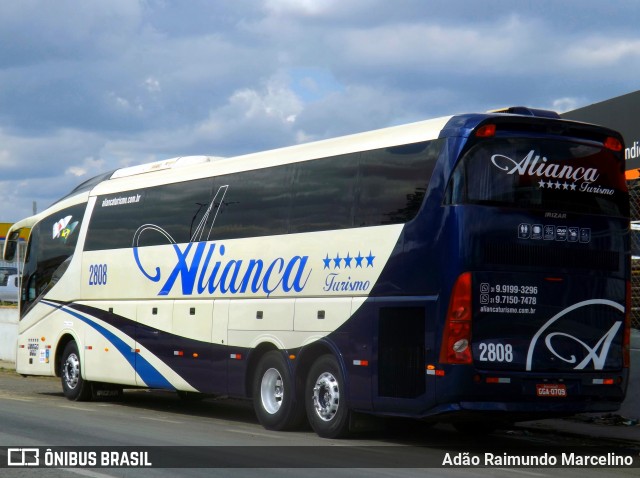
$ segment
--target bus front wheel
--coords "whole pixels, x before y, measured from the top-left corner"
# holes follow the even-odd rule
[[[86,401],[90,399],[92,395],[91,384],[83,379],[81,375],[81,369],[80,356],[77,345],[75,341],[71,341],[65,346],[62,357],[60,373],[63,392],[66,398],[73,401]]]
[[[331,355],[323,355],[316,360],[309,372],[305,393],[305,401],[308,420],[314,431],[320,436],[326,438],[338,438],[346,435],[349,430],[349,411],[346,403],[344,381],[339,365],[335,357]]]
[[[299,427],[304,417],[304,408],[296,396],[292,379],[282,353],[274,350],[266,353],[259,361],[253,384],[253,401],[255,413],[261,425],[270,430],[287,430]]]

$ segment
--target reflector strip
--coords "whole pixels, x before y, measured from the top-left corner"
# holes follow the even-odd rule
[[[353,365],[358,366],[362,366],[367,367],[369,364],[370,363],[366,360],[353,360]]]
[[[605,378],[607,379],[593,379],[592,383],[595,385],[613,385],[614,383],[614,379],[610,378]]]
[[[445,376],[445,372],[444,370],[428,369],[426,371],[427,376],[428,375],[441,376]]]
[[[182,351],[174,351],[174,356],[184,356],[184,352]]]
[[[511,383],[511,379],[510,378],[498,377],[487,377],[486,380],[487,383]]]
[[[230,358],[236,360],[240,360],[242,359],[242,355],[240,354],[230,354]]]

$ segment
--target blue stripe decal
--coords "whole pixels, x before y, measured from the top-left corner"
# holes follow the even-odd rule
[[[139,354],[137,354],[122,340],[104,327],[66,307],[58,304],[48,302],[43,300],[43,304],[59,309],[66,313],[79,319],[92,327],[106,338],[118,350],[134,369],[142,379],[148,387],[175,390],[174,386],[156,369],[143,357]]]

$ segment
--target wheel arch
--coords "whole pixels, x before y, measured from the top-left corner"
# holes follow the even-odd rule
[[[347,369],[344,362],[343,357],[336,346],[330,341],[323,339],[312,343],[302,348],[299,353],[296,359],[295,375],[296,387],[300,390],[304,390],[306,380],[310,370],[316,360],[323,355],[332,355],[337,361],[341,371],[345,384],[345,397],[348,399],[349,382]]]
[[[79,341],[73,334],[69,332],[64,332],[58,340],[56,347],[55,353],[54,366],[54,373],[56,377],[60,377],[60,370],[61,366],[62,356],[66,347],[69,342],[75,341],[78,347],[78,351],[81,352],[80,347]],[[84,376],[84,366],[81,371]]]
[[[248,355],[245,378],[245,383],[244,385],[246,397],[253,398],[253,394],[252,385],[258,364],[263,356],[268,352],[274,350],[280,350],[271,342],[262,342],[256,347],[252,349]]]

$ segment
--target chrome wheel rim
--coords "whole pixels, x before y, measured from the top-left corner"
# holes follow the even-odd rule
[[[263,375],[260,388],[261,400],[264,410],[271,414],[277,413],[281,407],[284,394],[284,387],[282,377],[279,371],[274,368],[270,368]]]
[[[324,372],[317,378],[313,391],[313,401],[315,412],[320,419],[326,422],[330,421],[336,416],[339,406],[340,392],[338,382],[335,376],[328,372]]]
[[[72,353],[67,358],[63,366],[63,373],[64,379],[66,384],[69,389],[74,389],[78,385],[80,374],[80,364],[79,359],[77,355]]]

